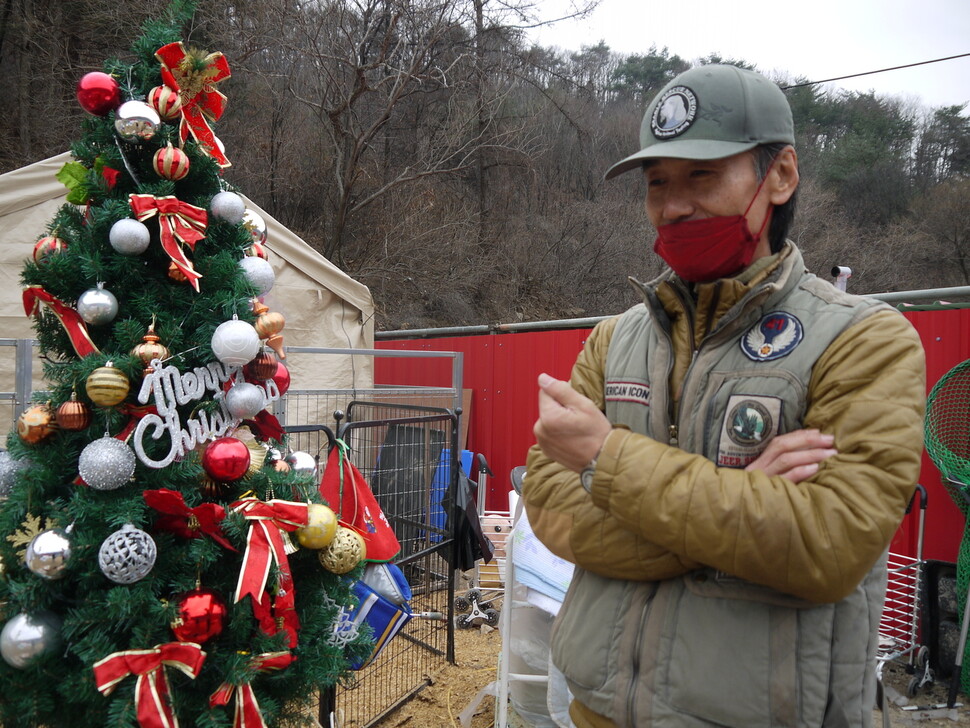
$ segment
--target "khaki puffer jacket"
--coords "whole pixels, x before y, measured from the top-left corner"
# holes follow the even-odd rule
[[[803,427],[833,434],[838,453],[822,463],[816,475],[798,484],[780,476],[715,466],[709,459],[618,427],[608,437],[600,455],[591,495],[580,486],[578,475],[546,457],[535,445],[529,452],[523,495],[532,528],[550,550],[584,569],[614,579],[653,581],[676,577],[703,565],[817,603],[839,602],[854,589],[889,546],[919,476],[925,401],[925,363],[921,343],[912,326],[897,312],[884,309],[845,329],[817,361],[812,372]],[[670,277],[654,286],[669,320],[669,331],[677,356],[670,378],[675,395],[695,342],[749,293],[755,284],[802,257],[791,244],[752,279],[700,285],[692,302],[672,294]],[[618,318],[602,321],[592,332],[572,371],[571,385],[603,409],[605,356]]]

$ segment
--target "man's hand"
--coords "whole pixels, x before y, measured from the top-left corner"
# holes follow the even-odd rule
[[[761,470],[770,476],[781,475],[797,483],[811,477],[818,471],[819,463],[831,456],[837,454],[837,450],[833,448],[834,436],[830,434],[824,434],[816,429],[805,429],[794,431],[775,437],[762,454],[745,468],[746,471]]]
[[[605,439],[612,429],[610,422],[591,400],[577,392],[567,383],[543,373],[538,376],[539,392],[539,417],[534,426],[534,432],[538,444],[547,457],[576,472],[581,471],[599,452]]]

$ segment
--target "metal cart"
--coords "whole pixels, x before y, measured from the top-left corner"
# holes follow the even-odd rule
[[[905,513],[910,518],[915,500],[919,498],[916,555],[910,556],[889,552],[888,557],[888,578],[885,602],[879,625],[878,672],[881,681],[882,670],[885,662],[906,660],[906,670],[912,675],[907,688],[908,695],[913,698],[924,685],[933,682],[933,675],[929,665],[929,648],[920,642],[919,625],[921,615],[922,583],[924,575],[923,540],[927,492],[922,485],[918,484]]]

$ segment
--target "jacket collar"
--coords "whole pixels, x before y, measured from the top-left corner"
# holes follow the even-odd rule
[[[805,268],[801,253],[792,241],[786,241],[781,251],[775,255],[760,259],[733,278],[692,285],[684,281],[668,268],[656,278],[646,284],[630,278],[631,283],[643,297],[645,304],[657,321],[665,330],[669,330],[671,318],[686,314],[695,320],[695,328],[713,333],[737,321],[743,326],[786,295],[798,282]]]

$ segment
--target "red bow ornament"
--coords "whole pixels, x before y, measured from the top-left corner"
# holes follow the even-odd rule
[[[143,495],[146,504],[166,515],[159,519],[155,524],[159,529],[174,533],[185,538],[199,538],[203,534],[207,535],[225,548],[233,551],[237,551],[227,539],[221,530],[220,522],[225,518],[225,510],[221,505],[213,503],[205,503],[193,508],[188,507],[181,493],[168,489],[144,490]]]
[[[206,656],[199,644],[187,642],[175,642],[158,645],[154,649],[122,651],[114,653],[96,663],[93,667],[98,691],[107,697],[128,675],[136,675],[135,702],[138,723],[143,728],[178,728],[178,721],[171,706],[168,694],[168,685],[164,667],[168,666],[176,668],[193,679],[198,675]]]
[[[40,314],[41,304],[45,304],[55,315],[68,335],[72,345],[79,357],[83,358],[93,353],[101,353],[91,339],[85,323],[78,312],[49,293],[41,286],[30,286],[23,291],[23,303],[26,316],[36,316]]]
[[[236,696],[233,728],[266,728],[254,691],[250,683],[233,684],[226,682],[221,685],[217,691],[210,696],[209,707],[226,706],[231,698]],[[295,660],[290,652],[274,652],[254,656],[249,665],[254,672],[267,672],[284,669]]]
[[[179,200],[173,196],[156,197],[149,194],[130,194],[129,199],[131,208],[137,219],[142,222],[157,215],[159,219],[161,245],[177,267],[186,277],[198,293],[199,289],[198,279],[202,277],[193,267],[181,247],[182,242],[194,251],[196,241],[204,239],[208,216],[206,210]]]
[[[294,531],[308,522],[308,504],[281,500],[261,501],[255,498],[244,498],[233,503],[230,508],[248,520],[250,525],[243,562],[233,600],[235,604],[248,595],[252,598],[254,614],[267,634],[274,634],[281,628],[288,633],[289,647],[296,647],[296,635],[299,625],[295,610],[295,593],[287,556],[288,539],[283,536],[284,531]],[[270,615],[270,598],[267,592],[267,583],[272,562],[277,564],[278,576],[277,592],[273,602],[273,611],[277,615],[274,620]]]
[[[223,53],[208,53],[196,50],[186,50],[182,42],[173,42],[162,47],[154,54],[161,64],[161,73],[164,84],[179,93],[181,108],[180,137],[183,143],[191,133],[202,149],[222,167],[231,166],[208,122],[217,121],[224,112],[226,97],[214,85],[232,75]]]

